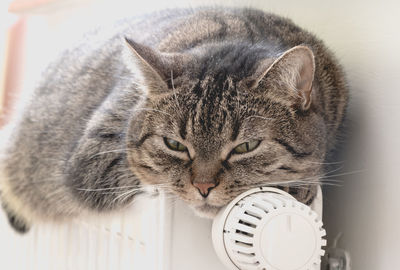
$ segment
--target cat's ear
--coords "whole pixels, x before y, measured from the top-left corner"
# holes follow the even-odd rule
[[[176,77],[180,71],[177,67],[179,67],[180,58],[179,55],[173,54],[163,54],[147,46],[138,43],[125,37],[124,39],[127,47],[123,53],[124,61],[126,65],[133,73],[137,74],[139,73],[141,81],[140,83],[146,86],[149,91],[153,94],[160,94],[164,93],[173,87],[172,76]]]
[[[271,64],[271,60],[267,60],[259,66],[248,86],[251,88],[263,91],[270,89],[280,95],[287,98],[290,102],[303,110],[309,109],[312,101],[312,91],[315,69],[314,53],[307,46],[297,46],[290,49],[284,53]]]

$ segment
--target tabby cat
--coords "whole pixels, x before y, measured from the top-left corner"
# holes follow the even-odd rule
[[[1,135],[5,141],[1,150],[1,194],[2,204],[13,227],[24,233],[36,219],[62,219],[94,211],[102,212],[121,208],[129,204],[138,193],[145,192],[150,187],[175,195],[187,203],[200,216],[213,217],[219,209],[239,194],[253,187],[266,186],[281,186],[292,192],[301,202],[310,203],[315,195],[327,153],[333,148],[346,108],[348,93],[343,71],[332,54],[319,39],[294,24],[288,19],[254,9],[232,8],[202,8],[183,10],[169,10],[138,18],[124,20],[106,30],[97,30],[87,35],[82,42],[62,53],[59,58],[48,67],[22,112]]]

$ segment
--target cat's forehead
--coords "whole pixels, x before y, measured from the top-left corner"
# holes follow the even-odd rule
[[[264,107],[261,100],[253,96],[247,91],[233,78],[225,74],[220,74],[216,76],[210,74],[192,82],[188,85],[182,85],[170,93],[168,98],[159,109],[163,110],[167,106],[170,114],[175,116],[174,118],[181,130],[183,125],[188,133],[194,134],[198,137],[217,136],[235,136],[229,133],[237,133],[236,129],[244,124],[242,122],[251,115],[257,115],[261,114],[260,109]]]
[[[201,137],[218,136],[231,132],[232,126],[240,111],[239,104],[233,101],[235,97],[235,93],[231,93],[227,94],[228,90],[227,89],[209,86],[209,87],[205,89],[201,93],[195,100],[197,100],[193,105],[187,108],[187,124],[192,134],[201,135]]]
[[[240,80],[246,77],[251,76],[260,62],[265,59],[275,59],[279,53],[279,49],[267,44],[252,43],[236,41],[237,42],[225,42],[217,44],[208,44],[200,48],[200,52],[195,54],[195,62],[189,64],[192,76],[201,80],[209,76],[219,80],[230,77],[236,80]]]

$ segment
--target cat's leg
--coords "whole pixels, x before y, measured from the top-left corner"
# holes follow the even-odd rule
[[[139,179],[133,174],[129,167],[129,163],[127,159],[127,148],[125,140],[125,133],[128,123],[129,112],[132,105],[126,102],[133,99],[123,94],[112,94],[96,111],[91,117],[82,136],[79,140],[72,152],[67,163],[65,173],[68,178],[68,183],[76,198],[80,200],[86,207],[100,211],[118,208],[131,202],[134,196],[141,192],[140,183]]]
[[[8,218],[10,225],[17,231],[22,233],[27,232],[32,225],[38,221],[54,220],[75,215],[80,212],[80,207],[75,202],[73,195],[69,193],[64,184],[62,171],[61,167],[49,162],[45,159],[39,159],[37,152],[33,150],[35,144],[34,140],[23,140],[28,136],[21,136],[17,133],[12,133],[1,146],[8,146],[0,149],[0,200],[2,208]]]

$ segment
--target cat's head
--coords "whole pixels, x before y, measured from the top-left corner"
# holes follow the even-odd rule
[[[310,183],[318,179],[326,149],[326,137],[324,124],[315,92],[317,86],[314,80],[315,67],[314,56],[311,50],[305,46],[294,47],[279,55],[273,55],[261,45],[225,43],[205,46],[183,53],[162,53],[128,40],[129,52],[125,57],[138,83],[146,93],[146,99],[133,110],[127,135],[128,155],[131,168],[144,185],[155,185],[178,196],[190,205],[199,215],[211,217],[237,195],[253,187],[269,185],[284,185],[294,181],[298,183]]]

